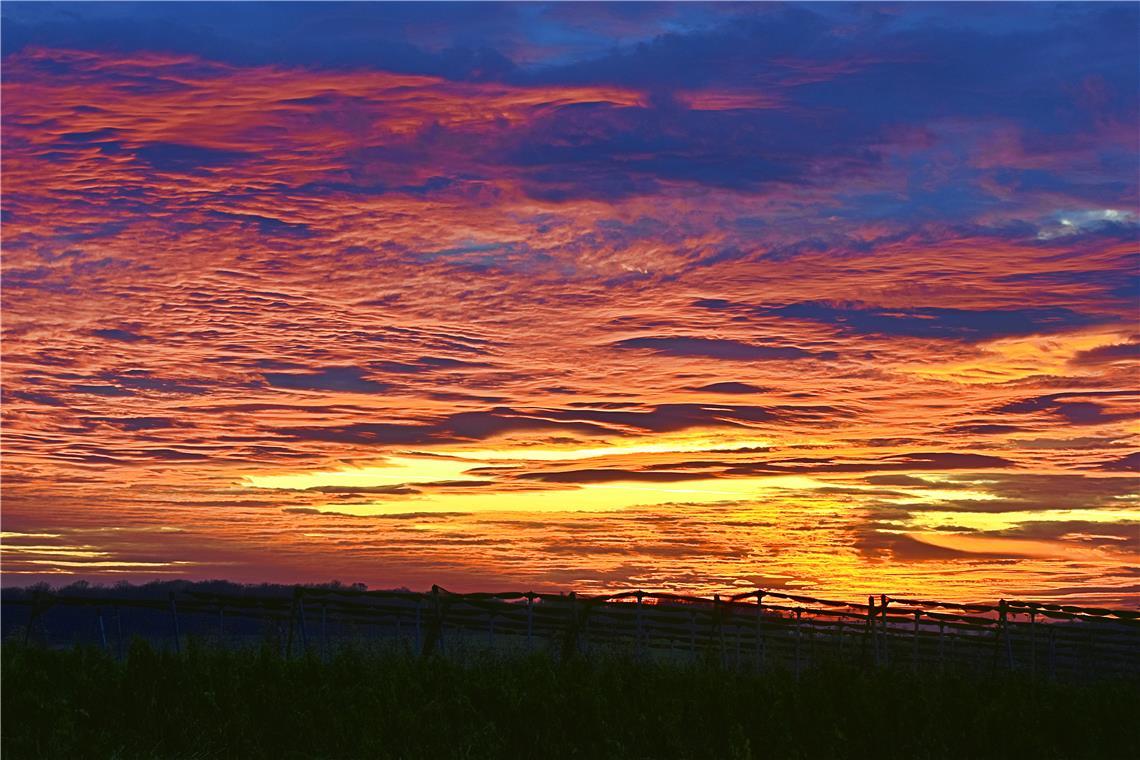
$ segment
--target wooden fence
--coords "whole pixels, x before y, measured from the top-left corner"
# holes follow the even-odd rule
[[[287,656],[310,650],[323,655],[349,641],[391,645],[426,656],[544,649],[564,659],[609,651],[662,660],[702,660],[737,669],[802,668],[833,659],[870,666],[943,667],[1023,671],[1034,676],[1084,678],[1121,674],[1140,676],[1140,610],[1106,609],[1040,602],[1002,600],[995,604],[968,604],[871,595],[866,603],[830,600],[763,589],[709,598],[639,590],[598,596],[521,592],[455,594],[436,586],[428,593],[297,586],[289,595],[225,594],[186,591],[161,599],[138,599],[110,592],[93,595],[38,594],[28,599],[4,599],[7,636],[51,643],[51,619],[67,608],[74,632],[76,622],[107,650],[122,656],[124,638],[134,635],[165,642],[179,652],[191,636],[229,645],[271,637]],[[23,607],[23,625],[10,625],[17,607]]]

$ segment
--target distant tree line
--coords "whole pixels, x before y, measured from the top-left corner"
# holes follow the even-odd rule
[[[7,587],[0,591],[4,600],[17,600],[32,597],[39,593],[80,598],[115,597],[128,600],[166,599],[173,593],[194,592],[253,598],[276,598],[292,595],[297,585],[269,583],[244,584],[226,580],[214,580],[194,581],[178,579],[174,580],[158,580],[142,584],[121,581],[112,585],[96,584],[81,580],[60,586],[54,586],[48,583],[39,583],[21,587]],[[369,588],[363,583],[344,584],[337,579],[326,583],[302,584],[305,588],[339,590],[365,591]],[[408,591],[408,588],[399,588],[394,591]]]

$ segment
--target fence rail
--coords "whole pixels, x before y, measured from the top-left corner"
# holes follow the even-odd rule
[[[537,592],[452,593],[436,585],[426,593],[298,586],[281,595],[225,594],[188,590],[170,594],[167,599],[142,599],[116,593],[71,595],[39,592],[27,599],[3,598],[5,637],[48,643],[89,638],[122,656],[124,636],[137,635],[180,649],[190,635],[229,644],[272,637],[287,655],[314,648],[323,655],[342,642],[361,639],[398,645],[413,652],[454,656],[475,650],[546,649],[566,658],[616,650],[659,659],[711,659],[727,667],[760,669],[778,667],[799,670],[830,658],[872,665],[946,666],[1016,670],[1044,676],[1091,678],[1111,674],[1140,675],[1140,610],[1112,609],[1020,600],[1001,600],[995,604],[950,602],[870,595],[866,603],[832,600],[763,589],[706,597],[637,590],[595,596]]]

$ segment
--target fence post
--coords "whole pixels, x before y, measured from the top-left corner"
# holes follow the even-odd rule
[[[433,617],[424,637],[421,652],[421,656],[428,656],[434,653],[437,645],[442,649],[443,645],[443,632],[444,616],[438,586],[433,584],[432,594]]]
[[[219,633],[218,632],[219,644],[224,642],[225,631],[224,624],[224,605],[219,600],[218,607]]]
[[[588,655],[592,654],[593,650],[592,631],[592,614],[595,602],[592,600],[587,600],[582,608],[581,623],[582,633],[580,641],[579,650]]]
[[[535,595],[533,591],[529,591],[526,596],[527,600],[527,645],[528,651],[533,651],[533,607]]]
[[[914,612],[914,622],[912,638],[912,670],[917,671],[918,663],[919,635],[920,619],[921,611],[916,609]]]
[[[322,599],[321,608],[321,647],[322,659],[327,660],[328,656],[327,625],[327,602]]]
[[[576,647],[579,654],[590,652],[590,616],[593,609],[592,605],[588,599],[586,602],[576,602],[576,623],[578,630],[576,637]]]
[[[719,594],[714,594],[713,627],[713,631],[718,649],[720,665],[721,669],[725,667],[725,652],[723,630],[723,616],[721,608],[721,600]]]
[[[307,633],[304,600],[304,588],[298,588],[298,615],[301,638],[301,644],[303,652],[307,654],[308,650]]]
[[[940,667],[944,669],[945,667],[945,654],[944,635],[945,621],[939,620],[939,659]]]
[[[123,639],[121,619],[121,610],[119,606],[115,604],[116,636],[116,646],[119,660],[122,660],[124,656],[123,645]]]
[[[568,603],[566,627],[564,633],[562,651],[562,661],[565,662],[571,660],[577,652],[578,645],[577,641],[578,627],[578,610],[576,593],[571,591],[568,596]]]
[[[291,636],[291,630],[286,634],[282,632],[282,621],[273,615],[273,610],[271,609],[267,611],[270,616],[269,620],[273,628],[274,634],[278,647],[279,654],[283,658],[287,656],[286,643],[287,639]],[[287,622],[291,627],[292,623],[292,606],[291,604],[289,618]]]
[[[890,599],[884,594],[880,594],[880,612],[882,620],[880,625],[881,633],[882,659],[884,664],[890,666],[889,631],[889,623],[887,617],[887,609]]]
[[[862,652],[861,658],[865,664],[867,658],[866,654],[869,647],[871,650],[874,665],[878,667],[878,650],[874,635],[875,599],[873,595],[868,595],[868,607],[865,620],[866,624],[861,648]]]
[[[1010,630],[1008,620],[1008,604],[1006,613],[1007,617],[1003,622],[1004,634],[1008,668],[1012,671],[1015,667],[1015,663],[1012,646],[1012,638],[1010,634]]]
[[[1093,677],[1093,671],[1098,665],[1095,655],[1095,639],[1092,624],[1084,620],[1087,636],[1086,635],[1087,648],[1086,650],[1087,674],[1089,680]]]
[[[763,603],[764,591],[758,590],[756,593],[757,606],[756,615],[756,641],[755,664],[758,671],[762,668],[764,658],[763,635]]]
[[[38,590],[33,593],[33,597],[31,605],[29,609],[29,616],[24,633],[24,639],[23,643],[26,648],[29,645],[31,632],[34,625],[37,621],[40,615],[41,597],[41,592]]]
[[[295,586],[294,591],[293,600],[290,608],[289,623],[286,648],[286,658],[292,658],[294,631],[296,625],[297,611],[301,591],[299,586]]]
[[[422,596],[416,601],[415,628],[416,650],[417,651],[423,652],[422,621],[422,605],[423,601]]]
[[[1007,669],[1012,670],[1014,666],[1012,648],[1012,644],[1009,633],[1008,620],[1008,603],[1002,598],[999,602],[999,611],[1000,639],[1004,640],[1007,657]]]
[[[176,653],[181,653],[180,630],[178,612],[174,592],[169,592],[169,604],[171,612],[175,646]]]
[[[995,624],[995,635],[993,647],[992,664],[991,671],[996,671],[999,658],[999,654],[1002,638],[1005,632],[1005,619],[1006,615],[1005,608],[1005,599],[1000,599],[998,606],[998,618]]]
[[[801,639],[802,635],[801,622],[802,609],[796,609],[795,614],[795,625],[794,650],[795,674],[797,679],[799,678],[801,669]]]
[[[1055,628],[1055,627],[1051,624],[1049,627],[1049,667],[1051,679],[1056,680],[1056,674]]]
[[[433,596],[436,619],[433,626],[436,633],[436,644],[440,651],[446,653],[446,645],[444,641],[445,633],[445,622],[440,595],[440,590],[438,586],[433,584],[432,592]],[[429,631],[429,638],[432,634],[431,629]]]
[[[741,646],[742,633],[740,624],[735,613],[733,613],[732,618],[733,626],[735,637],[735,655],[734,668],[739,671],[742,667]]]
[[[1031,671],[1031,678],[1036,679],[1037,667],[1036,668],[1037,654],[1036,629],[1036,618],[1037,612],[1035,608],[1031,608],[1030,613],[1030,643],[1031,655],[1030,659]]]
[[[807,618],[808,642],[808,649],[807,658],[809,667],[814,665],[818,661],[817,652],[817,626],[815,618],[811,617]]]
[[[643,657],[645,649],[644,644],[643,611],[643,591],[639,590],[636,593],[637,602],[636,613],[636,653],[639,658]]]
[[[98,622],[102,646],[104,651],[109,654],[110,650],[107,639],[104,621],[103,608],[99,606],[98,611]]]
[[[696,633],[695,612],[691,608],[689,611],[689,639],[690,646],[689,646],[691,658],[695,661],[696,659]]]

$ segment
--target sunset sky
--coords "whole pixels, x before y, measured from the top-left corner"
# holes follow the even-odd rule
[[[883,592],[951,599],[1064,598],[1112,604],[1140,603],[1140,267],[1139,8],[1136,4],[897,5],[415,4],[31,4],[3,3],[3,584],[196,578],[489,590],[786,588],[852,598]]]

